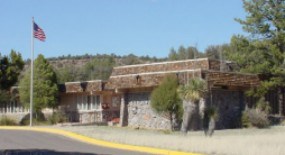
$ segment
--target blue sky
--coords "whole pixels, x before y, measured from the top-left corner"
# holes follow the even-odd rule
[[[172,47],[177,49],[180,45],[189,46],[197,46],[199,50],[203,51],[207,46],[225,43],[229,43],[232,35],[237,34],[243,34],[241,25],[234,21],[234,18],[245,18],[245,13],[243,9],[241,0],[0,0],[0,53],[6,55],[13,49],[21,53],[25,59],[30,58],[31,44],[31,21],[33,16],[36,22],[45,32],[47,37],[46,42],[42,42],[35,40],[35,55],[42,54],[47,57],[51,57],[71,54],[72,55],[113,53],[120,55],[134,54],[139,56],[146,55],[160,57],[166,57]]]

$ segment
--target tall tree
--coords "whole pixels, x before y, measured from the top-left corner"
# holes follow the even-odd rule
[[[0,104],[6,105],[12,98],[11,93],[10,95],[9,89],[18,82],[18,78],[24,66],[24,63],[22,59],[21,54],[16,52],[13,50],[12,49],[9,56],[1,56],[1,53],[0,56]]]
[[[177,53],[178,55],[179,60],[188,59],[188,55],[185,47],[184,46],[180,46],[178,49]]]
[[[156,111],[159,113],[163,113],[167,115],[170,121],[170,124],[171,130],[174,130],[173,121],[173,116],[174,116],[179,119],[180,115],[181,117],[182,109],[181,102],[178,95],[177,91],[178,85],[178,81],[176,77],[172,76],[167,76],[163,81],[152,93],[151,96],[151,107]]]
[[[186,49],[186,59],[194,59],[199,58],[202,56],[202,52],[201,54],[196,47],[190,46]]]
[[[21,54],[16,52],[13,50],[12,49],[9,56],[1,56],[1,53],[0,56],[0,89],[8,89],[12,86],[18,81],[18,77],[20,74],[20,73],[24,66],[24,63],[22,59]]]
[[[170,49],[170,53],[168,55],[168,59],[171,60],[179,60],[192,59],[204,57],[204,54],[200,52],[199,51],[196,47],[190,46],[186,48],[184,46],[180,46],[177,51],[173,48]]]
[[[230,49],[229,44],[223,44],[221,45],[212,45],[208,46],[205,50],[205,56],[209,58],[216,59],[225,60],[229,59],[227,57],[227,53]]]
[[[54,108],[58,105],[57,98],[58,93],[57,80],[56,75],[51,66],[44,57],[43,55],[39,55],[35,61],[34,72],[34,95],[33,100],[35,112],[38,113],[44,108]],[[20,101],[27,107],[29,106],[30,100],[30,70],[29,70],[25,72],[24,76],[20,81],[19,89],[20,97]]]
[[[179,59],[178,56],[178,55],[174,48],[171,48],[169,55],[168,53],[168,58],[169,60],[174,61]]]
[[[261,73],[266,76],[267,79],[263,81],[261,86],[253,93],[261,96],[268,92],[269,90],[274,89],[279,89],[279,95],[282,91],[281,87],[285,87],[285,64],[284,62],[285,54],[285,0],[243,0],[244,8],[247,14],[246,19],[236,19],[243,27],[245,31],[252,35],[248,38],[242,37],[238,37],[234,36],[232,40],[231,45],[235,51],[241,55],[239,56],[232,56],[233,60],[237,60],[242,68],[242,71],[245,71],[255,73]],[[282,98],[280,95],[279,102],[279,110],[281,115],[283,110],[282,103]],[[240,51],[244,49],[244,52]]]
[[[73,66],[62,66],[64,67],[60,68],[55,69],[55,70],[57,77],[58,83],[62,83],[75,81],[79,81],[81,80],[79,76],[80,73],[79,72],[84,69],[81,69],[83,68],[78,69]]]

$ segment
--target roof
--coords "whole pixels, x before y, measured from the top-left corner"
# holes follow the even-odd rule
[[[137,88],[154,87],[159,85],[163,78],[169,75],[175,75],[179,80],[181,84],[185,83],[194,76],[203,78],[207,81],[213,86],[228,86],[249,87],[258,85],[260,82],[258,75],[250,74],[246,74],[231,72],[220,72],[220,61],[206,58],[202,58],[200,59],[196,59],[175,61],[155,63],[134,65],[115,67],[108,81],[105,86],[106,89],[128,89]]]
[[[74,82],[67,82],[63,84],[59,84],[59,91],[63,93],[68,93],[83,92],[100,91],[102,91],[104,86],[105,81],[104,83],[102,80],[95,80],[93,81]]]
[[[260,85],[261,79],[260,75],[256,74],[249,74],[232,72],[228,72],[212,71],[204,71],[204,74],[206,79],[211,86],[235,86],[242,87],[246,88],[253,87]]]
[[[201,69],[190,69],[190,70],[170,71],[152,72],[148,73],[134,74],[111,76],[108,82],[106,83],[105,88],[108,89],[122,89],[139,88],[154,87],[159,85],[163,79],[167,76],[172,75],[177,77],[181,83],[186,83],[187,79],[192,77],[193,76],[198,77],[196,76],[201,76]]]
[[[158,86],[166,76],[171,75],[176,76],[178,79],[180,84],[184,84],[188,82],[188,80],[194,77],[200,77],[204,79],[212,86],[232,86],[246,88],[256,86],[260,84],[260,79],[259,75],[253,74],[247,74],[231,72],[220,72],[220,61],[206,58],[202,58],[200,59],[196,59],[164,62],[156,63],[133,65],[114,67],[111,75],[108,81],[104,82],[100,80],[80,82],[68,82],[64,84],[60,85],[60,92],[67,93],[83,92],[98,91],[108,90],[125,89],[129,89],[152,88]]]
[[[176,71],[183,70],[195,69],[212,70],[220,70],[220,61],[206,58],[201,58],[197,59],[192,59],[176,61],[171,61],[155,63],[143,64],[114,67],[111,76],[112,77],[120,75],[143,74],[142,73],[162,72]]]

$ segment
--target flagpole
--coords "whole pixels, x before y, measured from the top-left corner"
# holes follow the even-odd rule
[[[34,125],[33,124],[32,122],[33,116],[33,73],[34,63],[33,65],[34,57],[34,17],[32,17],[32,29],[31,33],[32,31],[31,40],[31,69],[30,84],[30,126]]]

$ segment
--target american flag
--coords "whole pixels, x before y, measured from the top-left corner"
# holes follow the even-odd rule
[[[36,38],[40,40],[41,41],[45,41],[46,37],[44,31],[34,22],[33,26],[34,28],[34,38]]]

